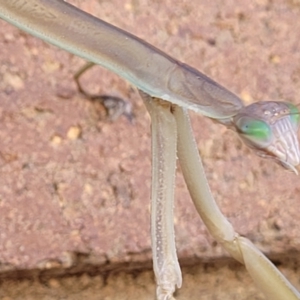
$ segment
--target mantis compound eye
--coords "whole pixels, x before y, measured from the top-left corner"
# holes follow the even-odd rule
[[[270,142],[270,140],[272,137],[272,132],[271,128],[266,122],[259,120],[253,118],[248,116],[243,116],[237,120],[235,125],[237,130],[240,134],[241,135],[243,135],[244,139],[248,141],[247,144],[252,144],[257,147],[262,147]]]
[[[295,172],[297,174],[298,173],[295,167],[300,163],[300,156],[299,143],[297,138],[297,134],[300,123],[300,113],[298,108],[293,104],[282,102],[268,101],[270,102],[257,102],[243,108],[233,119],[233,125],[243,141],[250,147],[256,150],[257,154],[263,157],[274,159],[284,167]]]

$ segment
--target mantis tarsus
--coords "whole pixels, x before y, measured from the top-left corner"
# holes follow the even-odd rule
[[[109,34],[105,31],[112,28],[108,25],[104,26],[104,36],[112,47],[121,41],[122,52],[116,52],[111,56],[104,54],[97,47],[96,41],[91,28],[103,30],[103,24],[89,16],[82,13],[61,1],[14,1],[7,3],[0,1],[1,17],[29,32],[85,58],[105,66],[123,76],[147,94],[141,93],[151,111],[154,127],[163,129],[160,137],[154,130],[153,135],[157,139],[157,143],[153,150],[156,157],[153,164],[160,163],[166,159],[157,159],[165,155],[164,144],[166,134],[174,137],[168,146],[174,151],[176,143],[176,125],[178,134],[178,151],[182,166],[191,194],[202,217],[216,238],[240,261],[244,261],[255,279],[272,299],[282,299],[290,297],[288,293],[293,290],[295,300],[299,297],[296,291],[283,285],[283,294],[273,292],[266,282],[259,275],[263,274],[262,269],[251,269],[254,259],[263,259],[262,267],[266,262],[262,257],[248,241],[237,236],[225,219],[215,213],[214,209],[218,210],[214,205],[204,177],[202,178],[201,191],[198,190],[199,180],[204,172],[197,168],[198,159],[190,132],[185,109],[190,108],[232,127],[243,133],[247,143],[254,148],[261,148],[262,142],[264,147],[269,143],[270,129],[266,124],[259,121],[253,122],[253,111],[244,114],[242,102],[235,96],[197,71],[170,58],[166,55],[147,44],[142,44],[133,37],[115,29]],[[165,223],[159,217],[158,227],[153,227],[154,252],[158,250],[155,256],[154,262],[158,285],[158,298],[166,299],[170,298],[176,284],[180,287],[181,281],[176,260],[176,254],[172,242],[172,228],[170,224],[161,225],[160,222]],[[165,166],[157,165],[154,173],[153,195],[158,194],[158,198],[163,194],[167,194],[166,198],[172,197],[172,179],[174,171],[175,151],[168,157],[169,161]],[[277,111],[278,104],[273,102],[273,108],[265,111],[267,116],[274,109],[276,117],[282,113],[292,127],[292,133],[298,129],[299,116],[296,107],[284,104],[282,110]],[[280,159],[283,165],[292,169],[299,163],[299,153],[297,140],[295,135],[291,135],[290,140],[296,148],[289,148],[288,156],[276,153],[271,156]],[[152,102],[148,95],[174,102],[174,104],[161,103],[159,99]],[[155,180],[161,171],[166,173],[161,178],[164,184],[158,183],[157,191]],[[140,60],[132,61],[132,53],[141,51]],[[74,20],[79,21],[73,26],[64,26]],[[189,157],[194,154],[194,171]],[[165,250],[161,250],[161,246],[155,245],[155,239],[160,243]],[[198,199],[202,192],[203,199],[200,205]],[[115,67],[115,62],[119,62],[123,67]],[[171,125],[161,125],[169,119]],[[270,155],[270,151],[259,150],[265,154]],[[169,75],[157,78],[158,73]],[[172,215],[165,219],[168,224]],[[165,70],[158,71],[156,67],[161,67]],[[270,270],[269,277],[276,273]],[[239,251],[245,251],[245,258]],[[167,210],[172,210],[172,202]],[[266,264],[265,273],[270,265]],[[113,40],[111,34],[117,34]],[[153,224],[158,223],[155,217]],[[167,189],[164,193],[159,190]],[[157,149],[162,152],[155,153]],[[184,137],[188,141],[183,142]],[[222,222],[224,226],[219,227]],[[146,69],[142,68],[143,63]],[[159,200],[164,203],[164,199]]]

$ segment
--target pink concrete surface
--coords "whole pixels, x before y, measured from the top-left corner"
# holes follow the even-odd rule
[[[113,123],[106,120],[100,107],[84,99],[77,91],[72,76],[84,64],[82,60],[32,37],[5,23],[0,21],[0,261],[0,271],[42,268],[73,267],[78,253],[86,255],[90,263],[99,265],[150,261],[151,254],[149,217],[151,174],[150,149],[150,119],[136,91],[119,77],[99,67],[94,68],[81,79],[85,86],[92,93],[106,93],[131,100],[135,117],[132,124],[124,117]],[[213,1],[146,1],[129,1],[113,0],[100,2],[95,0],[81,1],[71,1],[83,9],[142,38],[178,59],[202,71],[242,97],[248,103],[259,100],[285,100],[298,104],[300,95],[300,7],[297,1]],[[193,124],[200,151],[203,157],[212,190],[220,207],[239,233],[248,237],[261,249],[272,257],[300,252],[300,178],[285,171],[275,164],[257,157],[238,140],[235,134],[205,118],[193,114]],[[211,237],[196,213],[178,168],[176,195],[176,239],[179,258],[187,261],[218,258],[228,256]]]

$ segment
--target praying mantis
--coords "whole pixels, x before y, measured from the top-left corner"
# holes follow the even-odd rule
[[[172,209],[172,190],[175,170],[176,148],[176,139],[178,139],[178,154],[183,172],[195,203],[202,217],[211,229],[217,240],[226,247],[240,261],[246,263],[247,267],[254,278],[265,292],[273,299],[297,299],[300,295],[287,283],[283,284],[282,295],[278,290],[274,292],[259,275],[264,276],[262,272],[272,268],[268,276],[278,277],[276,272],[247,240],[236,235],[225,219],[219,215],[206,183],[199,159],[195,150],[194,141],[190,134],[189,123],[185,108],[193,109],[226,125],[231,125],[244,135],[247,144],[255,148],[262,144],[256,140],[259,136],[268,145],[270,129],[263,123],[259,123],[258,130],[249,119],[247,113],[243,114],[243,104],[238,98],[197,71],[170,58],[166,55],[147,44],[142,44],[146,51],[150,51],[146,56],[146,62],[152,67],[152,61],[147,61],[147,56],[151,57],[153,52],[159,58],[154,60],[155,64],[164,66],[165,58],[171,65],[171,69],[166,69],[170,85],[174,84],[175,90],[173,94],[159,91],[165,88],[167,83],[152,77],[160,73],[151,70],[149,74],[138,75],[126,71],[109,68],[120,74],[139,88],[152,117],[154,146],[153,195],[157,194],[158,201],[153,201],[153,222],[152,233],[154,257],[154,267],[158,284],[157,299],[171,299],[175,286],[181,286],[180,273],[174,248],[172,217],[169,213]],[[78,20],[77,26],[82,26],[83,30],[91,17],[81,13],[74,8],[61,1],[14,1],[7,3],[0,1],[1,17],[26,30],[20,25],[32,20],[26,20],[26,14],[37,13],[40,5],[44,17],[53,16],[58,13],[65,13],[57,21],[67,17]],[[93,61],[92,56],[98,54],[97,49],[92,48],[94,37],[86,37],[92,44],[84,43],[84,47],[89,47],[93,52],[91,56],[82,54],[84,50],[75,50],[67,47],[72,44],[72,36],[63,33],[61,38],[54,33],[53,43],[87,59]],[[294,166],[299,163],[299,153],[296,135],[291,135],[290,140],[295,147],[291,151],[292,156],[280,156],[280,153],[262,152],[266,155],[279,159],[284,166],[294,170]],[[298,128],[298,112],[296,107],[289,104],[281,104],[273,103],[272,109],[277,117],[282,111],[282,117],[288,117],[293,127],[291,132],[295,132]],[[183,78],[181,82],[185,83],[186,74],[196,81],[192,83],[187,83],[191,90],[197,83],[197,79],[201,84],[198,90],[199,95],[203,92],[201,99],[205,105],[201,106],[193,98],[197,99],[197,93],[192,93],[191,101],[186,100],[185,94],[182,98],[180,92],[185,87],[181,87],[176,90],[177,78]],[[116,42],[122,36],[125,40],[124,48],[129,40],[129,54],[132,49],[132,41],[136,41],[136,46],[138,50],[142,42],[117,30]],[[27,27],[27,31],[47,40],[49,35],[38,34],[36,30],[41,24],[38,19],[34,26]],[[251,269],[253,262],[261,258],[263,269]],[[63,26],[68,22],[55,22],[45,30],[55,30],[55,26]],[[246,258],[250,261],[244,261],[245,257],[241,257],[236,244],[246,253]],[[220,219],[225,231],[220,233],[216,227]],[[205,204],[199,204],[198,198],[201,193]],[[105,64],[110,58],[100,58],[101,64]],[[218,102],[223,96],[226,100],[223,106]],[[218,100],[206,103],[208,96],[212,96],[211,101]],[[155,184],[155,178],[159,178],[160,174],[164,175]],[[139,71],[140,61],[137,66],[133,71]],[[169,104],[158,99],[170,101],[174,104]],[[118,57],[116,52],[112,64]],[[161,135],[156,134],[161,127]],[[132,61],[128,60],[130,70]],[[261,104],[252,107],[261,108]],[[163,252],[159,243],[163,244]],[[262,111],[271,111],[263,108]],[[166,214],[169,217],[163,220]],[[258,137],[253,132],[258,132]],[[169,203],[166,208],[164,203]],[[212,221],[215,217],[218,221]],[[166,164],[160,165],[161,161]],[[67,38],[71,39],[66,43]],[[172,69],[175,63],[176,68]],[[190,156],[194,157],[191,161]]]

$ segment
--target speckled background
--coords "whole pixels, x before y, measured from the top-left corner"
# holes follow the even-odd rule
[[[82,78],[82,83],[91,93],[108,94],[129,99],[133,105],[134,119],[131,124],[124,116],[114,123],[106,121],[102,107],[85,99],[77,90],[73,78],[74,73],[83,65],[84,61],[32,37],[5,23],[0,21],[0,216],[0,269],[2,277],[13,277],[20,271],[47,270],[64,274],[71,270],[75,273],[94,265],[101,270],[112,270],[122,266],[140,269],[151,264],[149,213],[150,197],[150,119],[135,89],[117,76],[96,66]],[[285,100],[299,104],[300,70],[300,2],[295,0],[255,1],[159,1],[139,0],[125,1],[115,0],[105,1],[88,0],[84,1],[70,1],[81,8],[142,38],[178,59],[200,70],[242,97],[246,103],[261,100]],[[300,185],[298,177],[285,171],[275,164],[257,157],[240,142],[234,133],[208,119],[192,114],[193,126],[213,193],[223,213],[229,218],[237,232],[248,237],[263,251],[282,263],[289,256],[297,270],[300,245]],[[227,254],[211,237],[196,213],[178,168],[175,211],[176,239],[179,258],[186,264],[227,258]],[[299,274],[293,283],[300,288]]]

